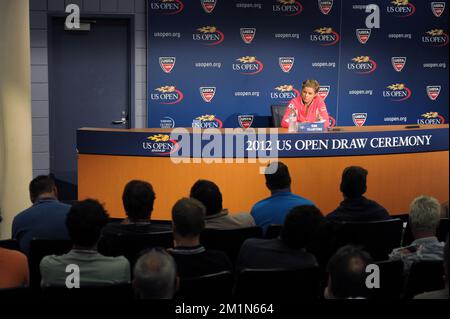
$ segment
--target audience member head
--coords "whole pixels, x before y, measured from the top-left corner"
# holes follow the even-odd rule
[[[273,192],[278,190],[289,189],[291,185],[291,179],[288,168],[284,163],[280,162],[271,162],[267,167],[265,171],[265,175],[266,183],[267,188]]]
[[[366,192],[367,188],[366,182],[368,171],[362,167],[356,166],[351,166],[344,169],[340,186],[341,191],[346,198],[357,198],[362,196]]]
[[[306,247],[324,220],[323,215],[317,207],[310,205],[301,205],[303,206],[298,206],[292,209],[286,217],[281,232],[281,239],[289,247],[298,249]]]
[[[201,202],[193,198],[182,198],[176,202],[172,209],[172,215],[174,239],[178,243],[182,240],[191,241],[197,244],[201,233],[205,226],[205,216],[206,208]]]
[[[366,298],[370,296],[369,290],[366,286],[366,278],[368,274],[366,271],[366,266],[372,262],[371,256],[366,252],[356,247],[348,245],[348,246],[341,247],[329,261],[328,266],[329,279],[328,280],[328,286],[325,290],[325,298],[328,299]]]
[[[29,189],[30,197],[31,202],[34,203],[41,198],[54,198],[56,199],[58,195],[56,186],[55,181],[52,174],[48,175],[42,175],[38,176],[31,181],[29,185]]]
[[[415,239],[435,236],[437,228],[439,224],[440,220],[440,205],[438,201],[434,198],[429,196],[422,196],[424,195],[418,197],[413,200],[410,206],[409,222],[410,224],[411,230]]]
[[[218,186],[214,182],[206,180],[198,180],[192,187],[190,193],[190,197],[196,199],[202,203],[206,208],[206,216],[217,214],[221,212],[223,208],[222,205],[222,195]]]
[[[70,209],[66,219],[66,226],[70,237],[75,247],[82,249],[90,249],[95,248],[100,236],[102,228],[108,223],[108,215],[102,205],[98,201],[91,199],[87,199],[76,203]]]
[[[143,254],[137,261],[134,268],[134,274],[133,287],[137,296],[141,299],[172,299],[177,289],[177,274],[175,262],[172,256],[162,249],[155,249],[155,248]]]
[[[129,220],[133,221],[150,219],[155,199],[155,193],[153,189],[151,184],[145,181],[133,180],[128,182],[124,189],[122,197],[123,205]]]

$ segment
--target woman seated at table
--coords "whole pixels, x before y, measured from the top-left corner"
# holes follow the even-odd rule
[[[291,113],[296,115],[297,119],[297,122],[324,122],[324,127],[329,128],[329,117],[324,100],[320,97],[318,93],[320,85],[317,80],[305,80],[302,84],[301,96],[297,96],[290,101],[282,120],[281,126],[285,128],[289,128],[289,120]]]

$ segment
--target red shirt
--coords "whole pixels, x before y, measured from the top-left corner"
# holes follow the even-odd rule
[[[324,127],[327,128],[329,127],[329,116],[326,107],[325,103],[320,96],[316,96],[313,100],[308,108],[304,105],[301,96],[298,96],[290,101],[288,105],[294,105],[297,115],[297,122],[317,122],[324,121]],[[291,111],[288,106],[282,120],[281,126],[288,129],[289,123],[289,116]]]

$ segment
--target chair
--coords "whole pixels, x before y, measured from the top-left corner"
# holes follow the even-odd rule
[[[40,272],[40,263],[43,257],[50,255],[61,255],[66,253],[70,251],[72,247],[72,242],[69,240],[61,240],[39,239],[32,239],[30,243],[29,265],[30,275],[30,287],[34,290],[40,290],[41,275]]]
[[[7,239],[5,240],[0,240],[0,247],[7,249],[20,251],[19,243],[14,239]]]
[[[142,252],[153,247],[158,247],[169,248],[173,247],[173,235],[172,231],[163,231],[161,232],[157,232],[141,234],[126,234],[126,235],[119,233],[116,235],[109,235],[101,238],[98,247],[100,253],[107,256],[117,256],[124,255],[129,261],[132,268]]]
[[[88,285],[80,286],[80,288],[72,288],[70,289],[64,286],[51,286],[43,287],[41,295],[43,299],[63,299],[67,300],[80,299],[111,299],[130,300],[134,298],[133,290],[131,284],[112,284],[110,285]]]
[[[234,281],[232,273],[227,271],[190,278],[180,278],[180,286],[175,298],[186,299],[227,299],[231,298]]]
[[[298,269],[243,269],[238,275],[234,296],[240,299],[267,299],[271,298],[278,299],[317,299],[320,294],[320,285],[321,275],[318,267],[312,267],[314,268]]]
[[[281,127],[281,122],[286,111],[287,105],[271,105],[272,123],[273,127]]]
[[[443,261],[423,260],[412,264],[407,280],[406,285],[404,296],[407,299],[411,299],[416,295],[421,293],[426,292],[443,289],[445,287],[445,283],[443,278],[444,274],[444,270]]]
[[[278,238],[280,236],[282,228],[282,225],[276,224],[273,224],[269,225],[266,231],[265,238],[270,239]]]
[[[259,238],[263,237],[262,231],[261,227],[257,226],[242,228],[222,230],[210,229],[204,229],[201,234],[200,239],[200,243],[208,249],[212,249],[224,251],[233,263],[236,259],[238,255],[241,246],[244,241],[249,238]]]
[[[348,244],[358,245],[371,254],[372,258],[379,261],[388,259],[389,253],[395,248],[400,247],[403,229],[403,221],[400,219],[392,219],[388,220],[367,222],[352,222],[336,223],[334,233],[334,250]]]
[[[400,299],[404,286],[404,266],[402,260],[386,260],[384,261],[377,262],[374,264],[378,265],[380,272],[380,287],[374,290],[374,297],[377,299]]]

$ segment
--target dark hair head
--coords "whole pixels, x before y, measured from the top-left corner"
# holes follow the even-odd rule
[[[267,167],[265,171],[266,186],[271,190],[275,190],[284,189],[290,187],[291,183],[291,179],[288,168],[284,163],[280,162],[271,162]]]
[[[348,198],[356,198],[361,196],[365,193],[367,189],[366,180],[368,174],[367,170],[361,167],[357,166],[352,166],[345,168],[343,172],[342,177],[340,188],[341,192]]]
[[[123,205],[127,215],[130,220],[149,219],[153,210],[153,208],[155,197],[155,193],[153,189],[151,184],[145,181],[136,180],[132,180],[125,186],[122,197]]]
[[[310,205],[301,205],[293,208],[286,217],[281,232],[281,238],[286,245],[292,248],[302,248],[306,247],[317,230],[324,221],[323,215],[317,207]]]
[[[176,202],[172,209],[173,231],[179,235],[183,237],[194,237],[199,235],[206,225],[204,220],[206,208],[201,202],[193,198],[182,198]]]
[[[55,181],[52,174],[48,175],[42,175],[38,176],[31,181],[29,185],[29,189],[30,197],[31,201],[34,203],[41,194],[54,192],[56,190],[56,186]]]
[[[329,288],[334,297],[338,299],[365,297],[369,297],[370,295],[365,283],[367,275],[366,270],[366,266],[372,262],[371,256],[366,252],[355,246],[347,245],[348,246],[341,247],[329,261],[328,265],[329,281]]]
[[[100,236],[102,228],[108,223],[109,216],[101,204],[97,200],[87,199],[76,203],[70,209],[66,219],[66,226],[70,237],[74,245],[77,245],[83,247],[91,247],[96,244]]]
[[[206,215],[211,215],[218,214],[222,209],[222,195],[218,187],[214,182],[206,180],[198,180],[192,187],[190,193],[190,197],[198,200],[203,203],[206,208]]]

